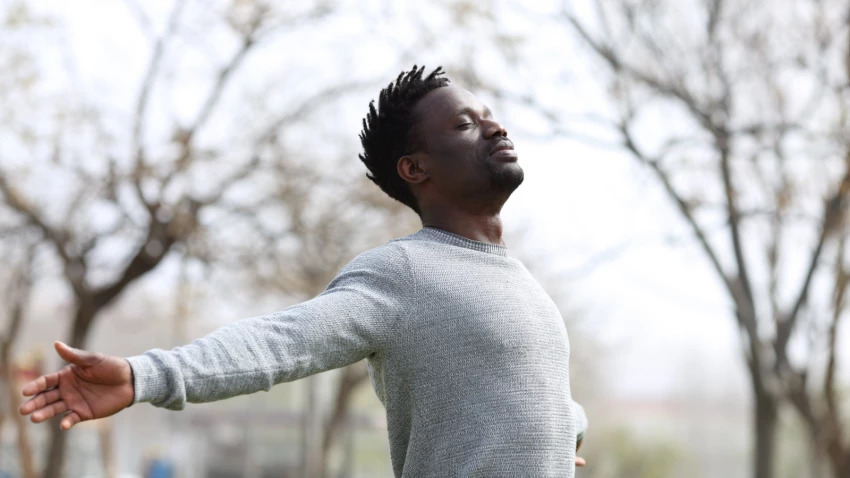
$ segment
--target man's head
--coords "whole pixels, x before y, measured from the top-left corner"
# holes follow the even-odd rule
[[[523,180],[523,171],[516,162],[517,157],[503,127],[494,120],[488,108],[466,90],[449,85],[440,67],[423,78],[424,68],[414,69],[404,73],[380,93],[377,109],[372,101],[360,138],[365,152],[359,156],[371,173],[366,175],[391,197],[407,205],[419,214],[431,205],[465,207],[480,211],[491,210],[498,211],[510,195]]]

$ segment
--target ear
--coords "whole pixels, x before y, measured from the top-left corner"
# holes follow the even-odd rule
[[[413,153],[413,154],[402,156],[397,163],[397,170],[400,177],[409,183],[416,184],[420,184],[428,179],[429,175],[425,168],[425,157],[428,156],[423,153]]]

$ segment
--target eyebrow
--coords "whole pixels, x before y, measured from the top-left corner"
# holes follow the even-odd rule
[[[478,113],[471,107],[464,107],[454,113],[453,117],[466,114]],[[486,105],[484,108],[484,117],[488,117],[492,118],[492,112]]]

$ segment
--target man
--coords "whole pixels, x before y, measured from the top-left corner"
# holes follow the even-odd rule
[[[64,413],[60,426],[65,430],[84,420],[106,417],[141,401],[177,411],[188,403],[207,402],[269,389],[274,385],[368,359],[373,387],[386,408],[392,464],[396,477],[574,476],[575,451],[587,425],[583,410],[571,400],[568,364],[570,350],[566,328],[556,306],[519,260],[508,257],[502,238],[501,208],[525,177],[506,131],[470,92],[450,85],[440,67],[424,77],[424,68],[414,67],[381,91],[377,106],[372,102],[360,136],[369,178],[391,197],[411,207],[422,218],[422,230],[363,253],[344,267],[320,296],[274,314],[234,322],[193,343],[170,351],[156,350],[125,359],[72,349],[58,342],[55,350],[71,365],[27,384],[22,393],[33,397],[19,409],[36,423]]]

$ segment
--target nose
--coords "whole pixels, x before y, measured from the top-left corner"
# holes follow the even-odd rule
[[[490,139],[496,136],[506,137],[507,133],[506,129],[498,122],[494,120],[487,120],[487,124],[484,129],[485,139]]]

